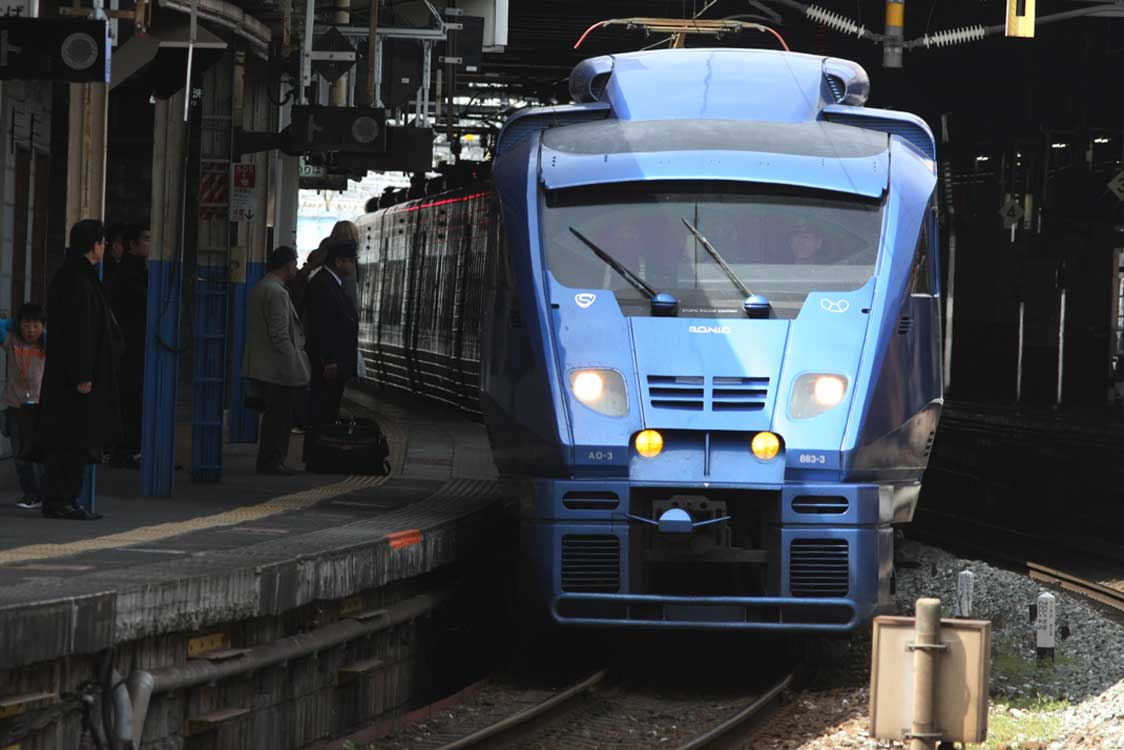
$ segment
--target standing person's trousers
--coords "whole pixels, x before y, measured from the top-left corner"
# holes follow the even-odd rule
[[[344,389],[347,381],[345,377],[326,381],[320,373],[315,373],[310,384],[309,403],[309,426],[305,436],[303,460],[308,462],[308,448],[316,439],[316,432],[321,425],[332,424],[337,420],[340,411]]]
[[[46,450],[46,497],[46,504],[52,507],[62,507],[76,503],[82,491],[85,468],[87,467],[89,451],[84,447],[65,447],[49,446]]]
[[[270,383],[265,383],[266,390],[265,397],[266,406],[262,416],[257,463],[258,470],[270,469],[284,463],[287,458],[294,412],[299,397],[304,391],[304,386],[287,386]]]

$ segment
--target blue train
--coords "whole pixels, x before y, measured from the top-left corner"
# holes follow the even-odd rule
[[[573,104],[520,111],[507,122],[498,138],[490,185],[445,193],[372,212],[362,219],[362,337],[372,379],[483,413],[500,471],[520,505],[523,572],[536,609],[563,625],[847,632],[890,604],[893,584],[893,524],[911,520],[942,405],[934,139],[922,119],[906,113],[865,108],[869,78],[855,62],[802,54],[730,49],[679,49],[597,57],[578,64],[569,78]]]

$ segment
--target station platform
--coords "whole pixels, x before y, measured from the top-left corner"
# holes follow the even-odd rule
[[[39,512],[15,508],[16,487],[11,463],[0,463],[0,594],[0,670],[75,654],[97,652],[114,644],[167,633],[197,630],[215,623],[278,614],[314,601],[334,599],[422,574],[455,561],[461,547],[493,525],[501,510],[500,495],[483,425],[431,404],[385,398],[349,389],[345,410],[375,417],[386,431],[392,450],[389,476],[334,476],[300,473],[288,478],[255,474],[256,444],[226,445],[224,479],[220,484],[192,482],[185,460],[171,498],[138,497],[139,477],[135,470],[98,467],[96,508],[105,518],[92,522],[46,519]],[[302,438],[293,436],[289,466],[298,467]]]

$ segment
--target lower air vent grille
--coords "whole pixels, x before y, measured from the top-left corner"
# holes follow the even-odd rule
[[[792,502],[792,507],[795,512],[801,514],[824,514],[837,515],[846,513],[849,508],[849,502],[845,497],[833,496],[796,496]]]
[[[897,333],[901,335],[906,335],[912,330],[913,322],[911,316],[903,315],[899,321],[897,328]]]
[[[561,585],[564,592],[598,593],[614,593],[619,591],[620,585],[619,563],[620,553],[620,542],[618,537],[610,535],[565,535],[562,541]]]
[[[791,594],[795,597],[845,597],[849,591],[849,552],[847,540],[833,539],[797,539],[792,542],[790,549],[790,562],[789,579]]]
[[[566,509],[575,510],[612,510],[619,506],[619,498],[617,494],[612,492],[584,491],[572,491],[564,493],[563,500],[563,505]]]

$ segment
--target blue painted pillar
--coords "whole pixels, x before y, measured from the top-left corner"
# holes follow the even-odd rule
[[[144,496],[171,496],[175,478],[175,448],[179,361],[180,313],[182,290],[182,265],[174,260],[150,260],[147,302],[147,339],[145,349],[142,428],[141,491]]]
[[[244,385],[242,375],[242,362],[246,344],[247,316],[247,303],[250,290],[264,275],[265,265],[261,263],[251,262],[246,265],[246,281],[234,283],[233,296],[233,324],[232,371],[230,399],[229,439],[231,443],[256,443],[258,436],[258,412],[244,406]]]
[[[152,163],[152,193],[150,223],[152,238],[148,269],[148,278],[141,442],[141,495],[169,497],[173,494],[175,475],[175,450],[180,340],[180,316],[183,280],[180,225],[184,189],[184,157],[187,147],[187,129],[183,121],[184,91],[168,99],[156,101],[154,115],[154,141]]]
[[[192,411],[192,478],[197,481],[221,481],[223,470],[223,424],[226,389],[227,337],[228,270],[226,266],[198,264],[196,268],[195,297]]]

